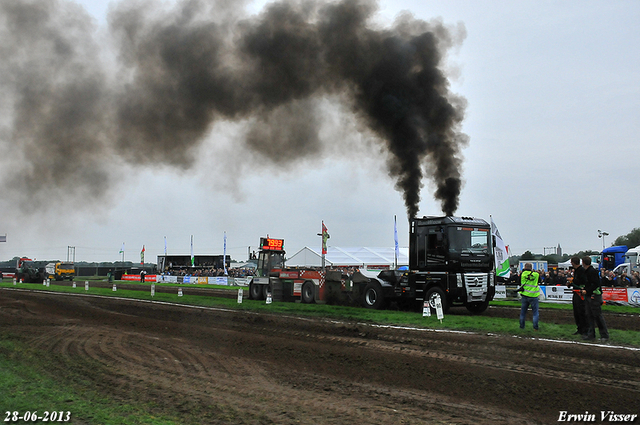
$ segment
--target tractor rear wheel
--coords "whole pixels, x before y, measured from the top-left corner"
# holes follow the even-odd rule
[[[261,300],[263,295],[263,290],[262,286],[266,286],[264,285],[259,285],[252,283],[250,283],[249,292],[250,299],[257,300]]]
[[[302,302],[305,303],[309,304],[314,302],[315,300],[315,286],[312,282],[306,281],[302,286],[301,290],[301,294]]]
[[[381,284],[375,280],[371,280],[365,287],[363,294],[362,303],[365,308],[374,309],[383,309],[386,304]]]

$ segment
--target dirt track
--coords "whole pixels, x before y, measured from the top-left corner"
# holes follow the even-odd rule
[[[60,373],[67,373],[72,363],[74,379],[89,381],[100,392],[125,399],[157,402],[159,411],[174,414],[192,423],[307,424],[557,423],[559,411],[595,413],[599,422],[601,410],[613,410],[617,413],[640,413],[640,351],[626,349],[510,337],[412,330],[211,309],[194,308],[79,295],[48,294],[0,288],[0,327],[33,347],[58,354]],[[638,316],[629,318],[629,328],[637,327]],[[500,315],[511,314],[515,318],[518,311],[498,310]],[[565,312],[553,320],[571,320]]]

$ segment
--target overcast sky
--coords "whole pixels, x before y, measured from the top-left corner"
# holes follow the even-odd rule
[[[640,1],[442,1],[380,1],[375,26],[390,27],[399,13],[407,10],[417,19],[428,21],[438,17],[458,35],[467,33],[460,45],[447,50],[446,65],[451,92],[467,100],[462,130],[469,138],[462,167],[463,184],[457,215],[493,218],[512,254],[542,253],[560,244],[565,253],[603,248],[597,230],[607,231],[606,245],[640,225],[637,173],[640,157]],[[7,243],[0,243],[0,260],[24,255],[41,259],[66,259],[68,246],[75,247],[76,261],[117,261],[124,242],[126,260],[138,261],[144,244],[148,263],[164,252],[165,236],[169,254],[189,254],[192,234],[195,254],[223,254],[223,233],[227,233],[227,252],[236,260],[246,260],[248,248],[255,249],[261,236],[281,237],[290,256],[305,246],[319,248],[322,219],[330,232],[329,246],[393,246],[393,221],[397,215],[400,245],[408,245],[407,214],[403,199],[388,174],[384,157],[368,142],[308,158],[285,167],[266,166],[256,157],[236,158],[230,142],[241,129],[238,122],[217,122],[197,149],[197,160],[189,167],[147,164],[138,167],[107,157],[117,185],[102,198],[88,201],[68,200],[57,192],[48,202],[29,208],[18,208],[13,196],[0,198],[0,234],[7,233]],[[6,187],[13,170],[12,122],[3,120],[0,135],[0,179]],[[107,38],[107,1],[84,0],[78,1],[94,19],[96,40]],[[329,103],[322,107],[331,110],[327,126],[334,125],[354,134],[325,131],[319,137],[367,138],[353,126],[343,124],[350,117]],[[443,215],[430,180],[425,178],[419,205],[419,215]],[[264,2],[248,4],[247,13],[259,13]],[[2,79],[0,90],[11,90],[12,81]],[[11,104],[3,103],[4,115],[13,115]]]

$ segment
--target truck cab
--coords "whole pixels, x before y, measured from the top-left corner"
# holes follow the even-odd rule
[[[60,261],[56,262],[48,263],[45,268],[47,278],[56,280],[57,281],[61,281],[65,279],[73,280],[75,273],[75,268],[73,263],[67,262],[61,262]]]
[[[453,305],[463,305],[473,313],[479,313],[485,310],[495,294],[494,245],[490,225],[484,220],[471,217],[462,217],[446,216],[444,217],[427,217],[411,219],[410,226],[409,268],[411,272],[408,276],[410,285],[416,292],[415,296],[418,301],[429,301],[433,307],[435,298],[440,296],[444,310]]]
[[[363,306],[370,308],[382,308],[386,301],[394,301],[422,304],[427,301],[434,308],[438,296],[445,311],[451,306],[456,305],[464,306],[473,313],[480,313],[486,310],[495,293],[494,243],[489,223],[479,218],[446,216],[414,218],[410,220],[409,257],[409,270],[400,277],[397,272],[377,275],[364,289]]]
[[[629,272],[634,271],[640,271],[640,246],[629,249],[624,255],[625,263],[629,263]]]
[[[619,265],[625,263],[625,255],[629,248],[625,245],[621,245],[619,246],[614,246],[603,249],[601,253],[601,258],[600,269],[612,270]]]

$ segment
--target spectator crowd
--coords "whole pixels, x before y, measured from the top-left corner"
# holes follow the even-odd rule
[[[196,269],[182,268],[177,268],[169,269],[162,273],[162,275],[171,276],[185,276],[208,277],[221,277],[226,276],[236,278],[242,278],[256,275],[255,274],[255,269],[249,268],[228,268],[226,274],[224,268],[218,268],[211,267],[207,268],[200,268]]]
[[[612,270],[600,269],[600,281],[602,287],[638,287],[640,283],[640,273],[634,270],[629,276],[627,273],[615,274]],[[566,285],[573,280],[574,268],[565,270],[561,269],[548,271],[540,270],[535,270],[540,274],[539,284],[550,286]],[[511,272],[510,283],[520,285],[520,278],[522,273],[513,268]]]

